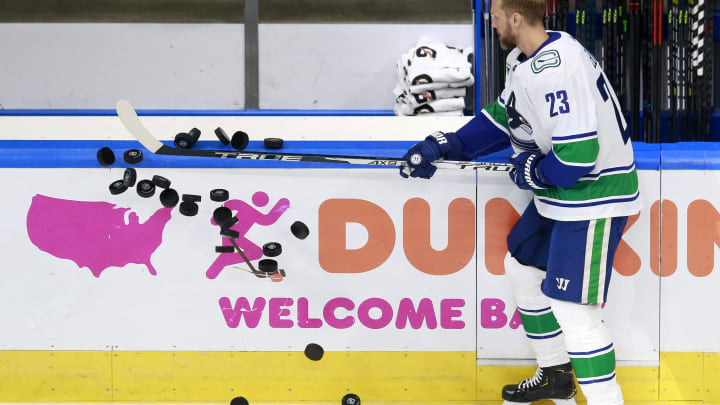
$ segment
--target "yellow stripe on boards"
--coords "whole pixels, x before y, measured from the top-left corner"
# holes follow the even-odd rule
[[[360,396],[363,402],[378,405],[383,402],[412,403],[500,403],[500,391],[505,384],[516,383],[535,374],[535,366],[476,366],[476,352],[328,352],[317,362],[307,359],[302,352],[184,352],[92,351],[0,351],[0,402],[155,402],[159,403],[182,402],[228,403],[235,396],[245,396],[251,404],[270,403],[324,402],[337,404],[345,393],[352,392]],[[696,404],[720,404],[720,353],[671,353],[660,353],[660,367],[617,367],[617,377],[628,405],[638,403],[683,405],[692,401]]]

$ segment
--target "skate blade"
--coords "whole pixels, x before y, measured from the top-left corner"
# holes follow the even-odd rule
[[[574,398],[570,398],[572,399],[551,399],[548,401],[552,401],[557,405],[577,405]],[[503,405],[511,405],[528,404],[532,404],[533,402],[513,402],[505,401],[504,400]],[[540,401],[536,401],[534,402],[539,402]],[[543,401],[547,401],[549,400],[545,400]]]

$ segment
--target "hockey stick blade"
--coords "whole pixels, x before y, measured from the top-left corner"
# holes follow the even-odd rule
[[[121,121],[130,134],[135,138],[147,149],[154,154],[165,155],[204,157],[261,160],[269,160],[293,162],[335,163],[359,165],[396,167],[407,166],[407,162],[401,158],[311,154],[291,153],[275,153],[244,151],[196,149],[187,149],[175,148],[164,144],[158,140],[144,127],[132,105],[127,100],[119,100],[116,105],[116,111]],[[451,161],[441,160],[432,163],[439,168],[472,169],[483,169],[489,171],[509,171],[514,167],[508,163],[499,163],[464,161]]]

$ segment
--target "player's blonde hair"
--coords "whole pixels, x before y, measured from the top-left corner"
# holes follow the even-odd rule
[[[528,24],[534,25],[542,22],[546,9],[546,0],[503,0],[502,7],[506,12],[511,13],[516,12],[520,14],[524,17]]]

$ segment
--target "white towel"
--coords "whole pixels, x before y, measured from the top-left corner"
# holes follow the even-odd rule
[[[401,96],[403,97],[405,103],[415,107],[427,102],[442,99],[460,97],[464,97],[466,94],[466,88],[450,88],[434,90],[430,90],[416,94],[413,94],[408,87],[404,86],[405,83],[396,85],[393,91],[396,99]]]
[[[449,83],[441,82],[431,82],[422,84],[410,85],[409,86],[411,93],[416,94],[420,94],[431,89],[436,91],[442,89],[459,88],[471,86],[474,84],[474,79],[471,75],[467,80],[460,82],[453,82]]]
[[[424,113],[462,111],[465,107],[465,102],[464,98],[456,97],[457,98],[443,99],[428,102],[417,106],[413,106],[409,104],[402,99],[398,101],[396,99],[395,110],[396,114],[401,115],[416,115]]]
[[[468,62],[467,57],[464,50],[429,40],[425,38],[421,38],[415,46],[409,52],[410,60],[413,64],[418,63],[429,62],[445,66],[450,66],[459,67]]]

